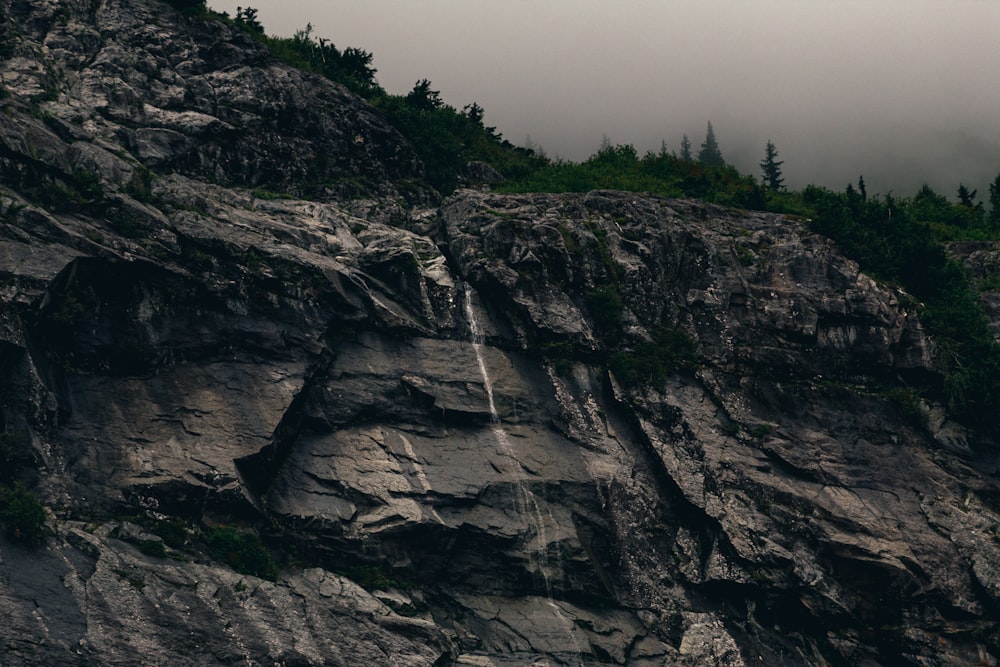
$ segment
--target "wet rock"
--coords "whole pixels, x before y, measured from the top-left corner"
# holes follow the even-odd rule
[[[12,56],[0,60],[7,96],[0,120],[0,410],[5,478],[29,483],[48,507],[49,540],[37,550],[0,542],[0,643],[12,664],[133,664],[137,655],[165,663],[492,665],[994,664],[1000,592],[996,463],[987,436],[963,426],[930,401],[904,412],[890,390],[942,381],[912,299],[871,279],[799,219],[629,193],[506,195],[463,189],[435,208],[409,209],[396,198],[395,180],[420,176],[414,153],[374,110],[340,87],[279,64],[246,34],[222,23],[180,17],[156,2],[1,3]],[[239,573],[239,560],[210,549],[211,526],[258,537],[279,563],[275,582]],[[988,287],[992,248],[955,249]]]

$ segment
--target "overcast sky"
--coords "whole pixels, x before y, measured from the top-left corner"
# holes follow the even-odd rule
[[[685,132],[697,149],[711,120],[724,157],[743,172],[758,175],[766,141],[772,138],[780,153],[788,185],[797,188],[812,182],[840,189],[863,173],[871,191],[910,196],[923,181],[952,198],[960,182],[979,188],[980,199],[988,199],[986,184],[1000,172],[1000,0],[437,0],[208,0],[211,8],[234,15],[238,4],[255,6],[268,34],[288,36],[306,24],[341,48],[354,46],[373,53],[379,83],[391,93],[406,93],[418,79],[428,78],[446,102],[458,108],[474,101],[486,109],[486,121],[517,145],[530,140],[551,156],[581,161],[598,149],[604,134],[614,143],[631,143],[639,150],[677,149]]]

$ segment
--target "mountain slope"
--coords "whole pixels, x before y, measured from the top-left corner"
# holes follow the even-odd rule
[[[872,281],[798,219],[607,190],[577,195],[502,195],[463,189],[433,209],[402,204],[399,185],[422,174],[413,149],[369,105],[337,85],[279,64],[242,32],[219,23],[185,18],[151,0],[32,3],[4,1],[3,113],[0,117],[0,389],[7,489],[26,482],[49,508],[46,544],[26,547],[11,530],[0,544],[0,607],[11,622],[0,634],[10,664],[547,664],[995,664],[1000,590],[996,464],[983,437],[951,421],[940,407],[915,405],[906,383],[940,381],[934,348],[908,295]]]

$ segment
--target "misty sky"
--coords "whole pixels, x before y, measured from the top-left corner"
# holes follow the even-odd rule
[[[458,108],[475,101],[486,109],[486,121],[514,143],[524,145],[528,138],[551,156],[581,161],[598,149],[604,134],[614,143],[631,143],[641,152],[659,150],[662,139],[675,152],[686,132],[697,150],[711,119],[724,157],[744,172],[757,176],[766,141],[772,138],[780,153],[788,186],[798,188],[811,182],[840,189],[863,173],[871,191],[910,196],[924,182],[953,198],[960,181],[979,189],[979,199],[988,199],[987,185],[1000,171],[1000,0],[420,0],[208,0],[211,8],[234,15],[238,4],[255,6],[268,34],[288,36],[308,22],[340,48],[355,46],[373,53],[379,83],[391,93],[406,93],[419,78],[428,78],[446,102]]]

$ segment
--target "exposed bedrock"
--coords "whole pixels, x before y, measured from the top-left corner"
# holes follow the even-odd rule
[[[938,354],[911,296],[873,280],[800,219],[626,193],[507,195],[463,189],[434,207],[401,200],[399,184],[422,173],[414,151],[376,110],[341,87],[278,63],[246,33],[222,23],[182,17],[152,0],[0,2],[4,18],[0,143],[0,485],[32,488],[46,506],[49,537],[34,548],[0,537],[0,661],[5,664],[570,665],[996,665],[1000,546],[996,446],[911,390],[941,386]],[[980,245],[952,248],[987,288],[996,280],[995,248]]]

